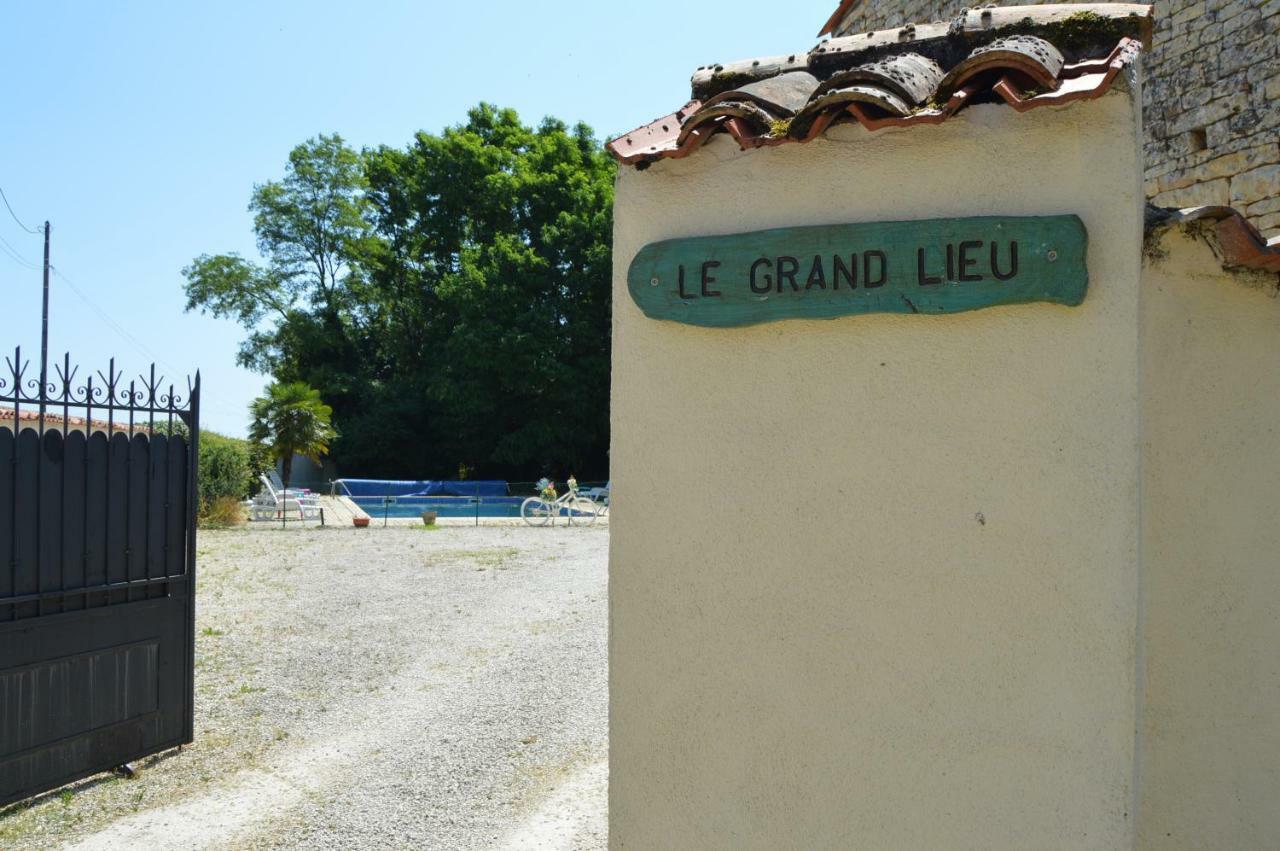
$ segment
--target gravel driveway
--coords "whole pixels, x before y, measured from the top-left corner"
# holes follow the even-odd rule
[[[196,745],[147,760],[138,780],[97,777],[0,814],[0,847],[7,848],[539,848],[592,849],[606,846],[605,787],[607,782],[606,583],[608,528],[405,528],[201,532],[198,588]]]

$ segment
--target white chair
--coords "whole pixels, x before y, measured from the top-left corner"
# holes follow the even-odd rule
[[[596,487],[586,491],[583,495],[607,509],[610,503],[611,480],[602,487]]]
[[[277,520],[296,516],[299,520],[318,519],[321,515],[319,495],[305,490],[287,489],[274,485],[281,481],[273,470],[270,475],[263,475],[259,477],[264,489],[254,497],[250,513],[253,520]]]

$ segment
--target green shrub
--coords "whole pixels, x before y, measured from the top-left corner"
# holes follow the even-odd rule
[[[231,438],[202,430],[200,445],[199,470],[199,495],[201,512],[205,514],[217,498],[243,499],[250,495],[255,476],[251,466],[248,442]]]
[[[202,429],[200,433],[198,493],[200,526],[211,527],[234,525],[245,518],[239,504],[258,490],[257,476],[271,467],[270,453],[266,447],[241,439]],[[189,431],[183,423],[175,423],[172,428],[158,428],[157,431],[174,433],[189,441]]]

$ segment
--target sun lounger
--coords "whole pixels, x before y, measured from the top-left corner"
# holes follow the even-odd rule
[[[264,488],[253,499],[249,514],[253,520],[277,520],[296,517],[303,520],[321,518],[321,509],[319,495],[306,490],[292,489],[284,489],[278,475],[272,470],[270,474],[259,476]]]

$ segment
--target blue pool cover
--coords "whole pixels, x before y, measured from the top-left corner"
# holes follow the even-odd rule
[[[346,494],[352,497],[385,496],[462,496],[505,497],[509,494],[508,482],[502,481],[398,480],[345,479],[338,479],[335,483],[343,488]]]
[[[410,496],[397,496],[395,504],[386,504],[383,497],[358,496],[351,499],[372,517],[407,518],[418,518],[424,510],[436,511],[439,517],[519,517],[523,497],[459,497],[437,496],[432,497]]]

